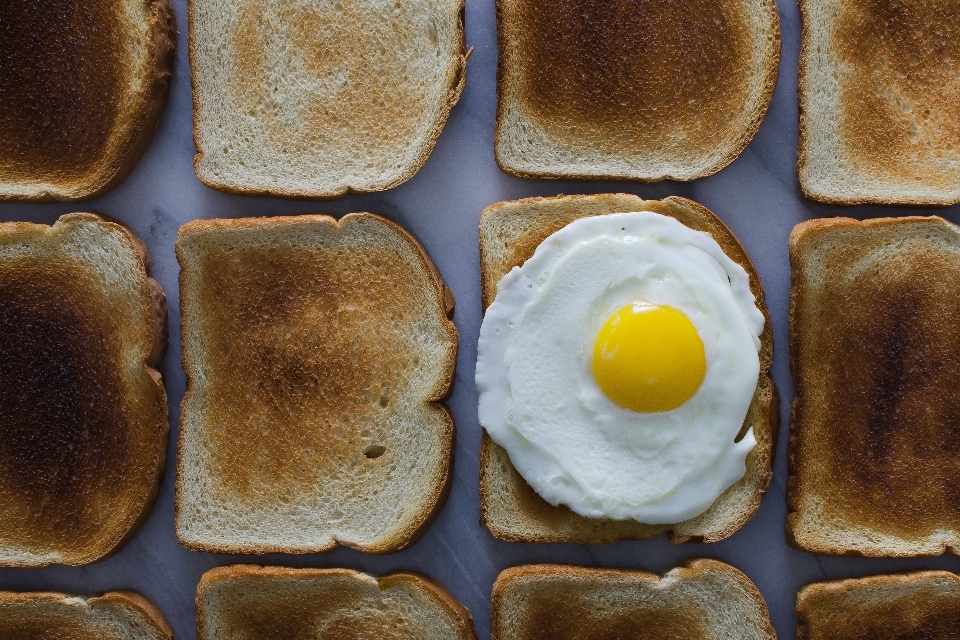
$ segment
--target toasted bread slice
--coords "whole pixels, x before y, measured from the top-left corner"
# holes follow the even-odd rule
[[[381,638],[385,640],[476,640],[471,614],[440,583],[420,574],[405,572],[392,574],[379,579],[368,574],[345,569],[284,568],[249,565],[234,565],[215,568],[205,573],[199,582],[196,599],[198,640],[239,640],[249,638]]]
[[[789,321],[791,368],[796,387],[790,431],[787,534],[789,544],[814,553],[875,556],[917,556],[960,551],[960,458],[956,455],[960,441],[960,372],[954,364],[960,359],[960,302],[955,287],[960,278],[960,228],[940,218],[903,217],[859,221],[843,218],[813,220],[797,225],[790,237],[792,280]]]
[[[673,217],[690,228],[708,232],[728,256],[746,269],[757,306],[766,316],[766,324],[761,337],[760,374],[756,391],[744,422],[743,434],[752,425],[757,444],[746,460],[746,475],[722,494],[706,512],[685,522],[668,525],[650,525],[632,521],[586,518],[563,506],[553,506],[538,496],[513,467],[506,452],[484,432],[481,453],[481,520],[497,538],[520,542],[575,542],[587,544],[602,544],[625,539],[645,539],[666,531],[673,542],[716,541],[729,536],[743,525],[755,512],[772,476],[771,467],[779,421],[779,402],[776,388],[769,373],[773,350],[772,331],[759,275],[742,245],[728,228],[706,208],[690,200],[673,196],[660,201],[646,201],[629,194],[603,194],[591,196],[563,196],[551,198],[531,198],[492,205],[482,212],[480,223],[481,282],[484,309],[494,301],[499,280],[514,267],[523,263],[548,236],[579,218],[614,213],[649,211]]]
[[[129,175],[152,140],[168,96],[176,34],[171,0],[51,0],[42,2],[0,2],[0,200],[80,200],[98,196],[118,186]]]
[[[562,565],[525,565],[504,570],[494,584],[491,607],[491,640],[582,640],[602,638],[629,638],[633,640],[660,640],[668,638],[715,640],[772,640],[776,638],[763,597],[747,576],[728,564],[708,559],[693,559],[661,576],[639,570],[586,568]]]
[[[955,574],[943,571],[917,571],[908,573],[881,575],[857,579],[823,581],[807,585],[798,594],[796,607],[798,622],[796,640],[877,640],[946,639],[957,638],[960,633],[960,579]]]
[[[29,223],[0,223],[0,384],[0,566],[33,567],[57,563],[80,565],[96,561],[118,548],[148,516],[162,477],[169,431],[166,396],[156,366],[165,351],[167,336],[165,296],[157,283],[148,277],[149,257],[143,243],[127,228],[90,213],[64,215],[52,226]]]
[[[93,598],[54,592],[31,592],[21,593],[0,591],[0,636],[6,640],[173,640],[173,631],[160,611],[148,600],[137,593],[129,591],[112,591]]]
[[[394,187],[412,177],[427,160],[464,85],[466,76],[463,21],[464,0],[371,1],[360,3],[334,3],[309,0],[293,3],[282,0],[192,0],[190,4],[190,50],[194,103],[195,168],[198,178],[209,187],[240,194],[264,194],[300,198],[336,198],[348,192],[378,191]]]
[[[398,225],[373,214],[355,212],[338,221],[326,215],[198,221],[181,226],[176,248],[180,265],[183,361],[189,385],[182,406],[175,524],[180,542],[191,549],[236,553],[309,553],[329,550],[341,544],[372,553],[392,552],[413,543],[427,528],[447,496],[454,422],[439,400],[447,395],[454,375],[458,336],[451,320],[453,298],[418,242]]]
[[[800,133],[797,169],[802,190],[809,199],[835,204],[949,205],[960,201],[960,78],[948,61],[960,58],[960,44],[952,29],[960,18],[960,3],[954,1],[922,0],[907,3],[867,0],[799,0],[803,29],[799,74]]]
[[[501,170],[518,176],[548,178],[598,178],[649,181],[666,179],[691,180],[715,173],[733,161],[756,134],[771,100],[778,75],[781,30],[774,0],[710,0],[627,3],[551,0],[497,0],[498,43],[499,47],[497,123],[495,133],[496,158]]]

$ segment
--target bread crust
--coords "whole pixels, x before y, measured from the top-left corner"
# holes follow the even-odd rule
[[[853,579],[829,580],[811,583],[801,588],[796,601],[797,625],[797,640],[893,640],[907,638],[945,638],[955,636],[960,627],[960,577],[947,571],[909,571],[904,573],[885,574]]]
[[[773,353],[773,335],[759,274],[742,245],[721,220],[699,203],[675,196],[658,201],[646,201],[630,194],[602,194],[591,196],[562,196],[551,198],[530,198],[491,205],[481,214],[480,237],[482,303],[485,310],[495,298],[497,281],[511,269],[523,263],[546,237],[578,218],[619,212],[650,211],[673,217],[690,228],[710,233],[727,255],[742,266],[749,273],[751,290],[766,321],[761,337],[760,372],[757,388],[739,436],[752,423],[757,445],[747,458],[745,476],[725,491],[707,511],[683,523],[660,525],[579,516],[566,507],[551,505],[534,492],[514,468],[505,451],[483,432],[480,461],[481,521],[495,537],[513,542],[573,542],[585,544],[604,544],[627,539],[645,539],[666,531],[671,542],[714,542],[730,536],[753,516],[772,478],[772,465],[779,425],[779,395],[769,372]]]
[[[229,619],[230,613],[218,605],[211,592],[216,589],[228,593],[232,583],[262,581],[257,590],[266,601],[272,585],[283,584],[286,588],[285,596],[291,594],[299,581],[306,597],[318,602],[324,601],[320,592],[311,595],[311,582],[323,581],[356,582],[358,586],[374,583],[380,593],[396,589],[424,594],[440,608],[456,629],[455,637],[461,640],[477,640],[471,614],[441,583],[422,573],[406,571],[389,574],[380,578],[354,570],[338,568],[294,568],[252,565],[230,565],[212,569],[203,574],[198,585],[196,599],[198,640],[209,640],[218,637],[218,623],[224,618]],[[323,616],[334,617],[343,610],[349,610],[350,602],[338,602],[335,611],[310,611],[295,603],[284,603],[278,600],[271,609],[271,616],[257,621],[257,625],[267,625],[273,637],[294,637],[305,626],[322,624]],[[252,631],[267,631],[263,628],[253,629],[250,621],[236,621],[237,626],[245,626]],[[351,604],[358,614],[363,608],[363,601],[359,597]],[[385,639],[395,637],[389,628],[379,629]],[[373,626],[366,626],[365,633],[370,636],[376,632]],[[422,637],[427,637],[433,629],[421,629]],[[397,630],[397,637],[410,637]],[[370,621],[370,625],[376,625],[377,621]],[[343,599],[348,600],[353,597],[348,595]],[[346,638],[346,630],[341,630]]]
[[[457,49],[460,53],[455,63],[455,72],[452,76],[443,99],[443,116],[434,123],[425,137],[420,151],[415,160],[408,164],[397,177],[384,183],[361,186],[349,185],[337,188],[321,186],[307,189],[287,186],[275,188],[227,184],[209,176],[200,168],[208,146],[203,138],[200,109],[195,106],[193,113],[194,142],[197,152],[194,158],[194,168],[199,180],[208,187],[229,193],[240,195],[265,196],[288,199],[334,200],[351,193],[367,193],[387,190],[402,184],[414,176],[429,158],[449,117],[450,112],[459,99],[466,83],[466,63],[473,51],[466,48],[464,23],[465,17],[465,0],[450,0],[456,3],[459,19],[454,37],[458,42]],[[188,50],[192,69],[196,69],[196,62],[201,56],[197,43],[198,37],[195,32],[197,0],[192,0],[188,5]],[[195,104],[200,100],[200,85],[202,78],[195,71],[191,73],[191,86]]]
[[[196,550],[225,553],[317,553],[331,550],[342,544],[369,553],[391,553],[412,545],[422,537],[439,514],[449,494],[455,430],[453,418],[441,401],[449,395],[454,378],[458,340],[456,329],[451,321],[455,303],[452,292],[445,286],[437,269],[417,240],[396,223],[375,214],[361,212],[348,214],[339,220],[327,215],[313,214],[283,217],[193,221],[180,228],[177,244],[178,259],[182,267],[180,276],[181,306],[182,360],[188,383],[181,407],[181,423],[175,509],[178,539],[184,546]],[[191,333],[204,311],[190,282],[197,259],[188,257],[184,244],[184,239],[201,234],[225,234],[233,230],[256,230],[257,234],[316,226],[327,226],[338,232],[350,225],[370,225],[383,228],[408,248],[416,263],[411,269],[420,268],[429,280],[428,289],[432,290],[431,299],[424,304],[436,306],[419,308],[417,312],[441,318],[446,342],[433,385],[420,400],[438,414],[437,436],[442,448],[436,453],[439,465],[428,494],[421,496],[419,512],[404,519],[409,522],[392,530],[374,542],[360,543],[340,539],[332,532],[329,543],[317,540],[307,544],[295,543],[274,544],[250,540],[242,542],[221,542],[214,538],[199,540],[185,534],[185,496],[189,487],[186,479],[191,469],[185,453],[191,445],[190,440],[201,436],[190,432],[185,420],[195,412],[202,413],[203,408],[192,408],[198,377],[209,362],[201,351],[195,349]],[[242,496],[244,488],[227,478],[230,491]],[[341,303],[348,305],[353,301],[344,298]],[[206,433],[207,427],[195,427]],[[346,371],[342,377],[350,379]]]
[[[532,640],[539,638],[574,640],[608,636],[604,632],[640,640],[673,637],[776,639],[765,600],[751,580],[736,568],[716,560],[694,558],[661,575],[640,570],[548,564],[523,565],[509,568],[501,572],[494,584],[491,599],[491,640]],[[743,617],[754,617],[750,630],[724,628],[731,625],[733,609]],[[723,605],[725,622],[712,618],[703,606],[709,607],[711,596]],[[695,595],[670,593],[683,583],[701,584]],[[710,584],[718,578],[729,583],[723,586]],[[645,598],[637,597],[642,593],[650,594]],[[557,628],[548,627],[547,619]],[[739,593],[730,593],[731,586]]]
[[[953,452],[959,428],[951,417],[960,403],[950,369],[935,364],[954,360],[959,347],[952,334],[953,318],[960,316],[953,291],[954,274],[960,275],[960,228],[938,217],[899,217],[859,221],[848,218],[810,220],[796,226],[790,236],[791,286],[789,319],[790,365],[796,388],[789,436],[786,541],[796,548],[821,554],[878,557],[908,557],[958,553],[960,521],[954,497],[957,463]]]
[[[497,113],[494,142],[496,162],[502,171],[518,177],[556,179],[598,179],[656,182],[666,179],[686,181],[712,175],[730,164],[744,150],[759,129],[771,101],[778,77],[781,42],[779,17],[775,1],[761,0],[742,10],[756,22],[742,16],[743,24],[730,27],[730,33],[713,33],[734,14],[712,19],[696,9],[681,17],[672,15],[670,2],[655,10],[645,5],[632,16],[622,4],[610,9],[612,16],[605,14],[605,5],[591,0],[577,0],[568,15],[581,15],[594,29],[606,28],[609,43],[588,29],[588,35],[569,35],[566,39],[533,32],[523,21],[533,6],[532,0],[496,0],[498,52],[497,85]],[[670,122],[695,121],[722,94],[741,90],[742,96],[727,98],[750,114],[734,123],[715,122],[695,135],[686,130],[682,136],[694,140],[713,136],[718,128],[728,129],[713,149],[703,149],[696,160],[638,160],[625,154],[600,160],[588,171],[563,166],[575,163],[544,160],[536,168],[519,165],[516,151],[508,151],[506,141],[516,123],[508,122],[508,112],[515,111],[528,128],[545,127],[552,118],[571,129],[587,112],[592,114],[577,135],[563,141],[558,134],[539,133],[538,149],[526,149],[526,153],[592,155],[581,142],[588,135],[590,144],[599,145],[605,135],[615,137],[603,143],[604,148],[623,147],[624,123],[616,121],[624,117],[629,125],[632,117],[628,113],[597,115],[607,103],[623,103],[625,97],[610,100],[610,92],[628,88],[634,114],[643,113],[652,121],[639,128],[651,131],[651,123],[666,127]],[[700,60],[652,73],[648,78],[622,78],[629,68],[643,69],[656,64],[667,64],[660,50],[670,44],[660,32],[670,26],[686,42],[701,36],[719,46],[742,34],[741,52],[726,51],[732,56],[750,57],[750,49],[764,49],[758,77],[737,78],[748,85],[739,88],[729,77],[740,72],[747,63],[731,64],[731,69],[721,69],[724,57],[707,45]],[[576,71],[584,77],[540,81],[534,102],[547,101],[545,95],[559,87],[583,93],[559,99],[553,118],[531,114],[521,95],[520,78],[525,74],[570,71],[585,51],[563,51],[563,46],[576,47],[583,40],[586,50],[603,51],[602,62],[586,61]],[[657,100],[688,96],[690,105],[678,98],[675,106],[648,109],[645,93]],[[536,60],[544,38],[552,40],[559,60]],[[708,88],[696,84],[712,72],[716,74]],[[614,78],[603,91],[588,82],[607,83],[606,77]],[[696,55],[692,50],[670,51],[673,56]],[[705,75],[693,78],[684,73],[690,67]],[[679,86],[660,86],[664,79],[676,79]],[[559,30],[566,27],[548,19],[546,23]],[[672,161],[679,166],[668,168],[655,165]],[[654,58],[644,58],[646,50],[658,51]],[[625,54],[637,57],[617,66]],[[655,154],[661,149],[643,148],[642,153]],[[622,27],[617,20],[628,20],[632,29]],[[657,26],[643,24],[643,20],[659,20]],[[594,67],[602,71],[593,78],[589,77]],[[702,32],[695,27],[698,20],[704,22]],[[576,110],[578,101],[590,107]],[[673,113],[686,107],[690,112]],[[671,112],[669,122],[662,113]],[[610,69],[599,66],[610,62]]]
[[[131,625],[131,632],[143,634],[145,624],[149,629],[150,635],[139,635],[146,640],[173,640],[173,630],[159,609],[145,597],[134,591],[119,590],[87,597],[60,592],[18,592],[0,591],[0,629],[5,640],[30,640],[46,633],[55,638],[102,638],[106,640],[115,638],[109,625],[106,629],[98,626],[94,613],[110,611],[118,618]]]
[[[6,481],[0,487],[0,510],[13,508],[9,500],[31,505],[32,518],[25,520],[9,516],[0,527],[0,537],[9,540],[0,545],[0,566],[39,567],[54,563],[82,565],[104,559],[122,548],[149,516],[163,477],[169,432],[167,399],[161,377],[156,368],[167,347],[166,299],[159,284],[148,276],[149,258],[144,245],[130,229],[95,214],[81,213],[64,215],[52,226],[29,223],[0,223],[0,245],[7,248],[4,262],[16,267],[21,288],[30,300],[44,300],[42,305],[22,300],[5,287],[5,314],[13,313],[31,323],[52,327],[44,336],[47,358],[71,373],[72,382],[39,389],[48,374],[36,369],[26,393],[54,393],[47,408],[29,418],[21,418],[13,398],[4,402],[5,433],[0,472]],[[83,426],[74,424],[76,417],[61,418],[47,438],[25,438],[23,430],[34,420],[46,420],[61,407],[79,407],[75,415],[85,416]],[[104,271],[127,269],[138,281],[116,285],[127,290],[104,294],[99,290],[86,290],[85,277],[99,277]],[[78,252],[93,246],[103,234],[104,256],[116,251],[127,254],[108,264],[73,263]],[[16,350],[5,349],[5,359],[29,367],[30,352],[29,335],[20,337]],[[91,462],[92,450],[125,477],[114,479],[116,486],[100,486],[109,473]],[[130,358],[141,360],[144,377],[135,380],[124,374]],[[110,325],[129,310],[135,325],[112,329]],[[69,283],[72,298],[55,282],[63,278]],[[83,513],[92,508],[99,514],[91,520]],[[121,350],[136,343],[137,354]],[[125,443],[129,440],[140,448],[129,451]],[[66,448],[58,454],[47,449],[59,446]],[[118,311],[109,305],[120,304],[128,308]],[[64,442],[51,440],[57,432]],[[101,509],[114,510],[107,518]],[[19,248],[9,249],[19,239]]]
[[[85,172],[80,179],[65,178],[75,167],[63,167],[49,175],[24,174],[21,180],[0,180],[0,200],[12,200],[42,202],[55,200],[68,201],[87,200],[101,196],[119,186],[131,173],[151,143],[168,99],[175,55],[176,27],[172,0],[142,0],[149,20],[143,34],[147,51],[147,70],[133,69],[139,76],[122,80],[138,85],[131,105],[126,103],[115,105],[117,121],[113,122],[110,137],[103,141],[84,140],[84,144],[103,143],[99,159],[93,162],[94,170],[89,170],[86,162],[82,168]],[[69,60],[76,55],[73,43],[63,59]],[[71,119],[79,121],[88,114],[74,112]],[[96,0],[103,3],[122,4],[113,0]],[[88,136],[100,133],[86,130],[83,135]],[[130,46],[129,36],[123,46]],[[90,29],[89,24],[77,28]]]

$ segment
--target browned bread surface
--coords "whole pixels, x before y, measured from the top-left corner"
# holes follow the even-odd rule
[[[792,280],[789,321],[791,368],[797,390],[790,429],[787,531],[789,543],[815,553],[879,556],[935,555],[960,548],[960,368],[954,366],[960,357],[960,300],[955,289],[960,278],[960,228],[937,217],[904,217],[860,221],[844,218],[813,220],[797,225],[790,237]]]
[[[711,0],[607,3],[594,0],[498,0],[498,110],[495,143],[498,164],[504,171],[520,176],[630,179],[648,181],[668,179],[690,180],[717,172],[739,155],[759,128],[776,84],[780,50],[779,20],[775,3],[768,0]]]
[[[673,217],[690,228],[710,233],[727,255],[746,269],[757,306],[766,316],[766,324],[761,335],[760,374],[756,391],[744,422],[743,434],[752,424],[758,445],[747,455],[745,476],[725,491],[706,512],[687,521],[671,525],[649,525],[636,522],[582,517],[564,506],[553,506],[537,495],[514,468],[506,452],[484,432],[481,451],[481,520],[497,538],[521,542],[575,542],[589,544],[602,544],[625,539],[646,539],[666,530],[673,542],[715,541],[729,536],[743,525],[755,512],[772,476],[771,467],[779,421],[779,402],[776,388],[769,373],[773,350],[772,332],[759,275],[745,250],[730,230],[708,209],[688,199],[672,197],[659,201],[646,201],[628,194],[603,194],[591,196],[563,196],[551,198],[532,198],[495,204],[483,211],[480,223],[481,281],[484,308],[494,301],[498,281],[515,266],[521,265],[548,236],[579,218],[614,213],[649,211]]]
[[[302,569],[245,565],[234,565],[213,569],[204,574],[197,589],[197,640],[238,640],[250,638],[322,638],[332,640],[375,638],[386,640],[476,640],[470,613],[439,583],[425,576],[408,572],[392,574],[379,579],[367,574],[345,569]]]
[[[836,204],[880,203],[885,204],[946,205],[960,201],[960,116],[960,77],[950,66],[960,55],[960,43],[952,28],[960,19],[960,0],[922,0],[908,3],[895,0],[800,0],[803,29],[799,76],[800,130],[797,170],[804,193],[810,199]]]
[[[947,640],[960,637],[960,579],[955,574],[943,571],[918,571],[909,573],[881,575],[856,579],[823,581],[807,585],[798,594],[796,608],[798,621],[797,640]]]
[[[452,384],[458,337],[451,320],[452,300],[432,262],[414,238],[396,224],[373,214],[355,213],[338,220],[324,215],[191,222],[180,229],[176,250],[180,264],[183,360],[189,386],[182,405],[177,494],[177,531],[180,541],[190,548],[222,552],[320,552],[342,544],[370,552],[391,552],[411,544],[424,532],[442,505],[447,490],[453,439],[453,419],[440,403]]]
[[[176,31],[171,0],[18,0],[0,3],[0,200],[75,200],[93,198],[119,185],[131,172],[150,143],[166,103],[173,62]]]
[[[166,395],[155,367],[165,351],[167,335],[165,298],[158,284],[148,277],[149,258],[141,241],[125,227],[92,214],[68,214],[51,226],[28,223],[0,223],[0,398],[0,566],[41,566],[52,563],[87,564],[103,557],[124,542],[148,515],[163,473],[168,431]]]
[[[491,640],[663,640],[669,638],[712,640],[772,640],[776,638],[764,599],[749,578],[731,566],[715,560],[693,559],[661,576],[638,570],[587,568],[563,565],[525,565],[503,570],[494,585],[491,606]]]
[[[0,638],[7,640],[173,640],[173,632],[160,611],[143,596],[131,591],[116,591],[93,597],[85,597],[53,592],[0,592]]]

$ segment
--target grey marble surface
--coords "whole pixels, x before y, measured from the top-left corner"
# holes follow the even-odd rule
[[[130,178],[111,194],[88,203],[0,204],[0,219],[52,222],[63,213],[86,210],[105,213],[130,225],[147,242],[155,264],[153,274],[167,292],[172,332],[169,351],[160,366],[170,399],[172,431],[168,468],[157,503],[147,523],[122,551],[106,561],[79,568],[56,566],[38,570],[0,569],[0,589],[29,590],[51,589],[87,593],[119,588],[137,589],[159,605],[181,640],[195,638],[194,595],[200,575],[211,567],[236,562],[354,568],[380,574],[402,569],[417,569],[438,578],[472,612],[480,638],[489,637],[489,593],[498,571],[519,563],[552,562],[640,568],[661,572],[692,556],[714,557],[732,563],[754,580],[769,604],[773,622],[781,638],[795,637],[794,597],[800,586],[812,580],[920,568],[960,569],[960,559],[951,557],[905,560],[874,560],[817,556],[789,549],[784,539],[787,420],[794,392],[787,364],[788,233],[796,223],[809,218],[842,215],[861,218],[924,212],[905,208],[820,206],[803,200],[794,171],[797,136],[796,73],[799,48],[799,17],[794,0],[779,0],[783,42],[779,82],[770,110],[756,138],[733,164],[712,177],[691,183],[638,184],[596,181],[553,181],[518,179],[499,172],[493,157],[496,52],[494,0],[467,0],[467,44],[476,48],[468,64],[467,86],[428,162],[412,180],[388,192],[350,196],[328,203],[231,196],[202,186],[193,173],[192,107],[186,43],[186,0],[175,0],[180,36],[171,98],[153,144]],[[716,544],[671,545],[665,537],[600,546],[515,544],[496,540],[479,524],[478,459],[481,430],[476,417],[477,394],[473,382],[477,340],[481,317],[477,236],[479,212],[492,203],[526,196],[627,191],[651,199],[680,194],[703,203],[720,216],[742,240],[761,273],[774,326],[776,348],[773,375],[781,391],[783,422],[772,484],[755,517],[731,538]],[[180,362],[179,318],[174,240],[178,226],[192,219],[326,212],[338,216],[358,209],[380,213],[402,224],[421,241],[457,297],[456,325],[462,337],[455,385],[449,404],[457,424],[456,455],[452,493],[438,520],[416,546],[392,555],[372,556],[345,549],[309,556],[230,556],[190,552],[177,544],[173,527],[173,469],[179,405],[186,385]],[[960,223],[960,206],[936,212]]]

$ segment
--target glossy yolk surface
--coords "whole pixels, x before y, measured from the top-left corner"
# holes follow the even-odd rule
[[[634,302],[615,311],[603,324],[596,338],[592,363],[593,373],[599,386],[609,398],[619,406],[638,412],[660,412],[672,410],[682,405],[694,395],[702,382],[706,371],[704,347],[695,327],[686,315],[672,307],[655,305],[644,302]]]

